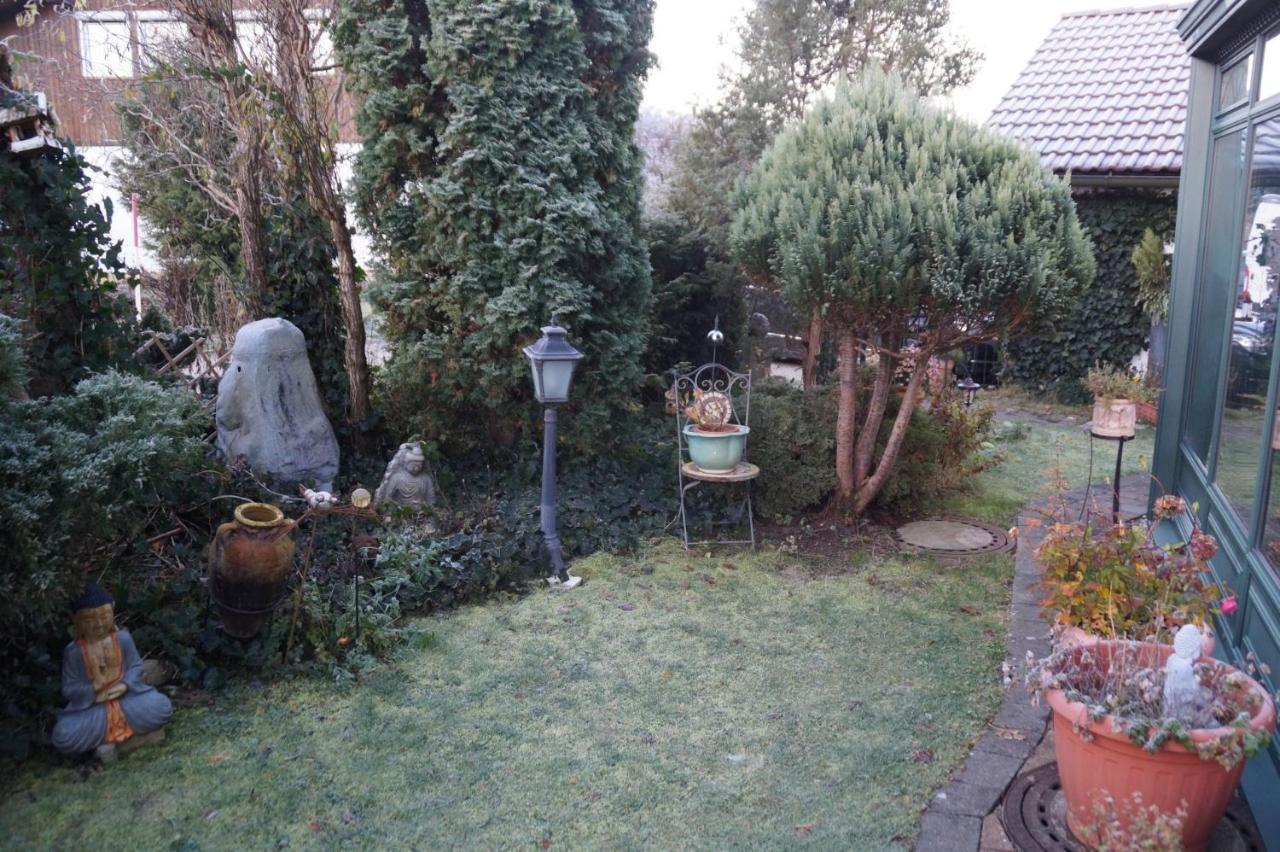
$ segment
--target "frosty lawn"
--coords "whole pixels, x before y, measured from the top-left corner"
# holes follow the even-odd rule
[[[595,557],[578,565],[588,582],[579,592],[497,601],[422,622],[435,638],[404,650],[360,688],[338,689],[314,679],[235,689],[209,708],[180,711],[163,744],[134,754],[81,780],[73,768],[30,767],[0,806],[0,828],[17,847],[70,847],[116,842],[136,848],[267,848],[352,843],[363,848],[526,847],[548,841],[552,848],[649,846],[754,847],[807,843],[868,849],[910,845],[927,794],[958,764],[996,706],[1005,638],[1007,558],[960,570],[889,560],[828,576],[811,576],[785,555],[689,557],[665,543],[638,560]]]

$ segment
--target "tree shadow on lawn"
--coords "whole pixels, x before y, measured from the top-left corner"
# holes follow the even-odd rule
[[[790,553],[685,552],[666,539],[630,558],[597,555],[576,564],[586,585],[562,596],[540,591],[421,620],[435,641],[401,649],[362,685],[347,689],[311,677],[229,689],[212,705],[180,712],[165,739],[79,781],[73,765],[35,761],[18,769],[0,806],[0,831],[19,847],[219,848],[330,847],[750,848],[807,845],[869,849],[910,847],[927,797],[961,762],[1000,700],[1010,566],[1006,556],[954,570],[896,556],[869,561],[857,573],[812,575],[785,570],[799,561]]]

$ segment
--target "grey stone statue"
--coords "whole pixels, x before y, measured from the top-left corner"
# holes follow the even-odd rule
[[[339,465],[339,448],[332,428],[325,416],[301,331],[286,319],[272,318],[247,324],[238,331],[228,367],[219,384],[216,413],[218,446],[229,460],[244,457],[252,469],[286,483],[313,482],[317,491],[330,491]]]
[[[387,467],[383,479],[375,494],[375,504],[381,506],[388,503],[404,505],[434,506],[436,501],[436,490],[434,478],[430,471],[420,444],[413,442],[402,443]]]

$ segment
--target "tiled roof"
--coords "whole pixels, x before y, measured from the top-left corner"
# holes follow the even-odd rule
[[[988,125],[1026,143],[1039,152],[1045,165],[1055,170],[1083,173],[1176,174],[1180,169],[1189,80],[1189,58],[1175,27],[1188,4],[1167,6],[1074,13],[1061,17],[990,117]]]

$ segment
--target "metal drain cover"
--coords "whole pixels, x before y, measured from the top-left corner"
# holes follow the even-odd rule
[[[1006,532],[994,526],[970,519],[956,518],[934,518],[909,523],[895,530],[894,534],[903,550],[948,559],[971,557],[1012,550],[1013,545]]]
[[[1056,763],[1049,763],[1016,778],[1005,795],[1001,815],[1007,836],[1014,847],[1022,852],[1086,852],[1089,848],[1075,839],[1066,825],[1066,807]],[[1265,852],[1260,834],[1245,803],[1238,796],[1231,801],[1208,846],[1208,852]]]

